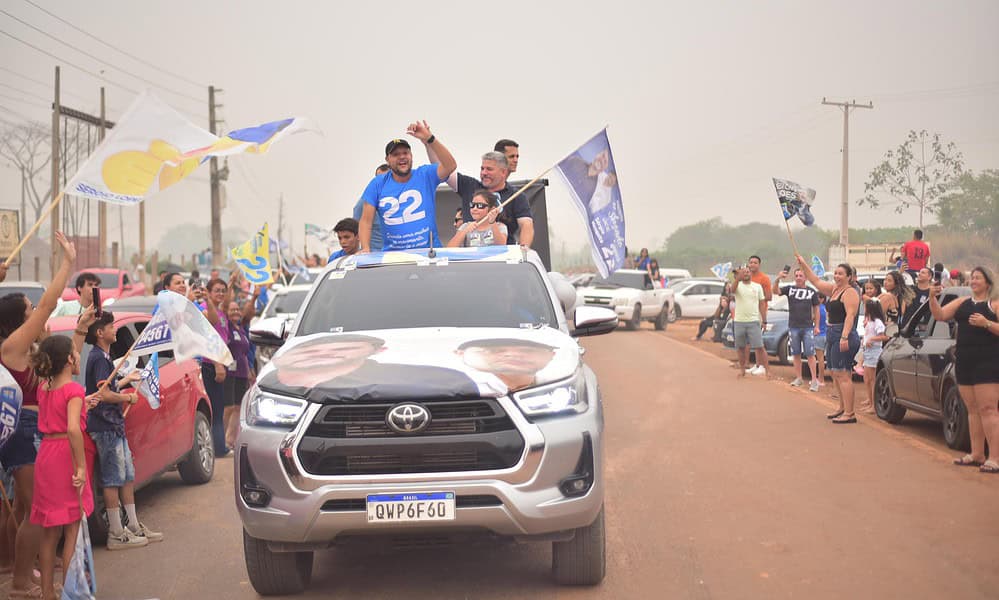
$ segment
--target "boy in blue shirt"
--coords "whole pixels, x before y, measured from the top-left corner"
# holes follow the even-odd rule
[[[387,251],[442,246],[437,230],[435,198],[436,189],[456,168],[456,161],[449,151],[431,132],[425,121],[409,124],[406,132],[434,149],[440,160],[439,164],[424,165],[414,170],[412,166],[412,153],[410,144],[404,139],[392,139],[386,146],[386,162],[390,169],[388,173],[374,177],[361,195],[365,203],[359,225],[359,234],[362,253],[370,251],[372,225],[376,215],[381,218],[383,242],[382,250]]]
[[[103,382],[109,378],[114,370],[109,348],[117,340],[113,313],[106,311],[89,327],[85,341],[92,346],[86,363],[85,378],[87,399],[99,401],[87,414],[87,432],[93,440],[97,449],[100,469],[100,482],[109,522],[107,549],[116,550],[140,547],[163,539],[163,534],[149,529],[140,522],[136,514],[134,494],[134,466],[125,433],[123,405],[137,403],[137,393],[122,394],[118,392],[119,385],[126,386],[139,380],[138,369],[117,382],[111,381],[103,391],[97,393]],[[124,503],[129,523],[127,528],[122,525],[120,507]]]

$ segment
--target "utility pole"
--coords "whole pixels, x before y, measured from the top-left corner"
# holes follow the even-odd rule
[[[210,228],[211,246],[213,265],[222,265],[221,211],[220,186],[221,180],[218,167],[218,160],[215,156],[210,161],[211,212],[211,223]],[[209,85],[209,129],[212,134],[217,134],[216,108],[222,106],[215,103],[215,93],[223,91]]]
[[[279,197],[279,207],[278,224],[276,240],[276,250],[278,257],[278,262],[279,268],[283,261],[281,260],[282,254],[281,242],[283,235],[283,207],[284,203],[283,198],[283,191]]]
[[[51,202],[58,198],[59,186],[60,162],[60,146],[59,123],[61,110],[60,101],[60,66],[55,66],[54,97],[52,118],[51,181]],[[51,274],[55,273],[57,262],[57,257],[62,253],[55,234],[60,229],[60,210],[51,210],[51,224],[50,241],[51,245],[50,260],[50,270]]]
[[[98,202],[98,247],[99,251],[98,264],[105,267],[108,263],[107,248],[108,241],[107,218],[107,204],[104,202]],[[98,143],[102,142],[105,136],[106,128],[106,118],[105,87],[100,87],[100,124],[98,136]]]
[[[849,236],[848,232],[849,222],[848,216],[849,212],[848,186],[849,182],[849,113],[852,108],[862,108],[873,109],[873,103],[859,104],[854,100],[847,102],[830,102],[824,97],[822,101],[822,105],[828,105],[840,107],[844,115],[843,130],[842,163],[841,198],[840,243],[844,248],[848,245]]]

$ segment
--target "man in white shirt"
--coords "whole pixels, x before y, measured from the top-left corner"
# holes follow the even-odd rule
[[[734,338],[740,364],[739,377],[745,376],[749,353],[752,350],[763,356],[764,360],[749,372],[754,375],[768,375],[766,354],[763,348],[762,329],[766,321],[767,303],[763,288],[760,284],[752,281],[752,274],[747,267],[743,267],[736,274],[732,292],[735,299]]]
[[[99,277],[93,273],[84,271],[76,277],[75,287],[80,299],[67,301],[60,301],[56,309],[52,312],[51,317],[64,316],[77,316],[81,314],[93,304],[93,289],[99,289],[101,281]]]

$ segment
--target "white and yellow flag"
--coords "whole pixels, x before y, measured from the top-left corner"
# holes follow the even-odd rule
[[[269,260],[270,239],[266,222],[253,238],[231,250],[231,254],[237,265],[249,281],[255,285],[265,285],[273,282],[272,273]]]
[[[288,118],[230,132],[220,137],[193,124],[149,91],[139,95],[103,141],[65,187],[65,193],[118,204],[134,205],[151,195],[170,187],[190,175],[206,158],[242,153],[264,153],[278,140],[288,135],[304,131],[319,131],[302,118]]]

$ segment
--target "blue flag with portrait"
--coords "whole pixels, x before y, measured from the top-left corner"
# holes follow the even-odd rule
[[[605,128],[556,165],[555,169],[562,177],[568,187],[573,201],[586,223],[594,262],[602,277],[607,278],[610,273],[622,268],[625,260],[625,225],[622,199],[611,149]]]
[[[21,388],[9,371],[0,364],[0,449],[4,446],[16,429],[22,405],[23,395]]]

